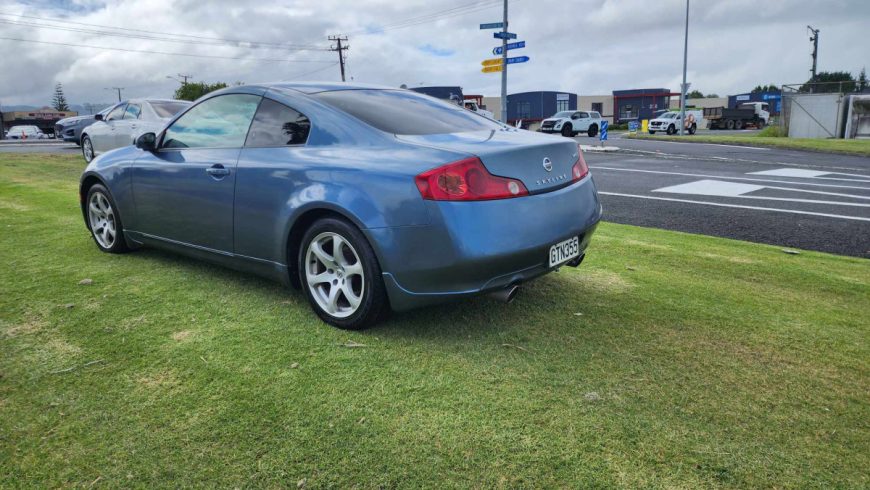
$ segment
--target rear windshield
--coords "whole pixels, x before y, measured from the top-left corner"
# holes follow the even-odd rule
[[[471,112],[458,105],[450,103],[411,91],[399,90],[354,89],[322,92],[313,95],[322,101],[357,118],[370,125],[385,132],[401,135],[439,134],[486,130],[496,130],[502,128],[500,124]]]
[[[149,101],[150,104],[158,116],[162,118],[170,118],[172,117],[182,110],[186,108],[191,104],[190,102],[162,101]]]

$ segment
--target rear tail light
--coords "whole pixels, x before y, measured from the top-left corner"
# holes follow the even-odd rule
[[[528,195],[528,191],[522,182],[518,180],[493,175],[489,173],[478,157],[471,157],[442,166],[422,173],[415,177],[415,182],[423,198],[428,200],[461,201],[493,200],[511,198]]]
[[[572,168],[572,181],[577,181],[582,179],[590,172],[584,158],[581,147],[578,144],[578,159],[575,163]]]

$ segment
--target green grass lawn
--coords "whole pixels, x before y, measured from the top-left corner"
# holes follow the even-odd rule
[[[681,137],[677,135],[670,136],[666,135],[651,135],[639,133],[635,135],[629,135],[623,136],[629,138],[662,140],[686,142],[730,144],[737,145],[771,147],[786,149],[804,150],[847,154],[863,156],[870,156],[870,140],[864,139],[830,139],[796,138],[761,136],[754,134],[742,135],[727,134],[723,135],[717,134],[714,130],[701,134],[689,135]]]
[[[261,279],[152,250],[117,256],[100,253],[87,233],[78,208],[77,181],[83,165],[79,156],[0,156],[0,487],[294,487],[303,480],[306,487],[525,487],[598,488],[683,487],[868,488],[870,480],[870,261],[811,252],[789,255],[776,247],[606,223],[601,225],[582,267],[567,268],[527,285],[510,306],[482,298],[401,314],[374,329],[351,334],[319,323],[300,294]]]

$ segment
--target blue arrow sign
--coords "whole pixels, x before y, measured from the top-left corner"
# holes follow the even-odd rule
[[[526,46],[525,41],[517,41],[519,42],[508,43],[507,48],[508,50],[524,48]],[[492,51],[494,55],[499,55],[503,53],[502,47],[495,47]]]
[[[521,57],[516,57],[506,58],[506,63],[508,64],[523,63],[529,61],[530,58],[527,56],[519,56]]]
[[[503,39],[515,39],[517,38],[517,34],[508,32],[497,32],[493,33],[494,38]]]
[[[480,28],[481,30],[486,29],[490,29],[503,28],[505,23],[501,22],[496,22],[494,23],[488,23],[480,24]]]

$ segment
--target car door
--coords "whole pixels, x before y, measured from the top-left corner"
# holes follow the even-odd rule
[[[123,118],[124,112],[126,107],[126,103],[121,103],[105,115],[102,121],[97,121],[87,129],[87,133],[91,140],[95,152],[102,153],[115,148],[115,124]]]
[[[139,118],[142,111],[141,103],[131,102],[127,104],[121,120],[111,121],[114,126],[113,137],[113,147],[117,148],[119,147],[128,146],[133,144],[133,136],[139,125]]]
[[[217,252],[233,253],[233,205],[238,157],[257,107],[262,97],[254,94],[237,93],[216,96],[202,101],[175,120],[164,132],[155,151],[146,152],[133,163],[132,183],[136,212],[135,231],[146,236]]]

